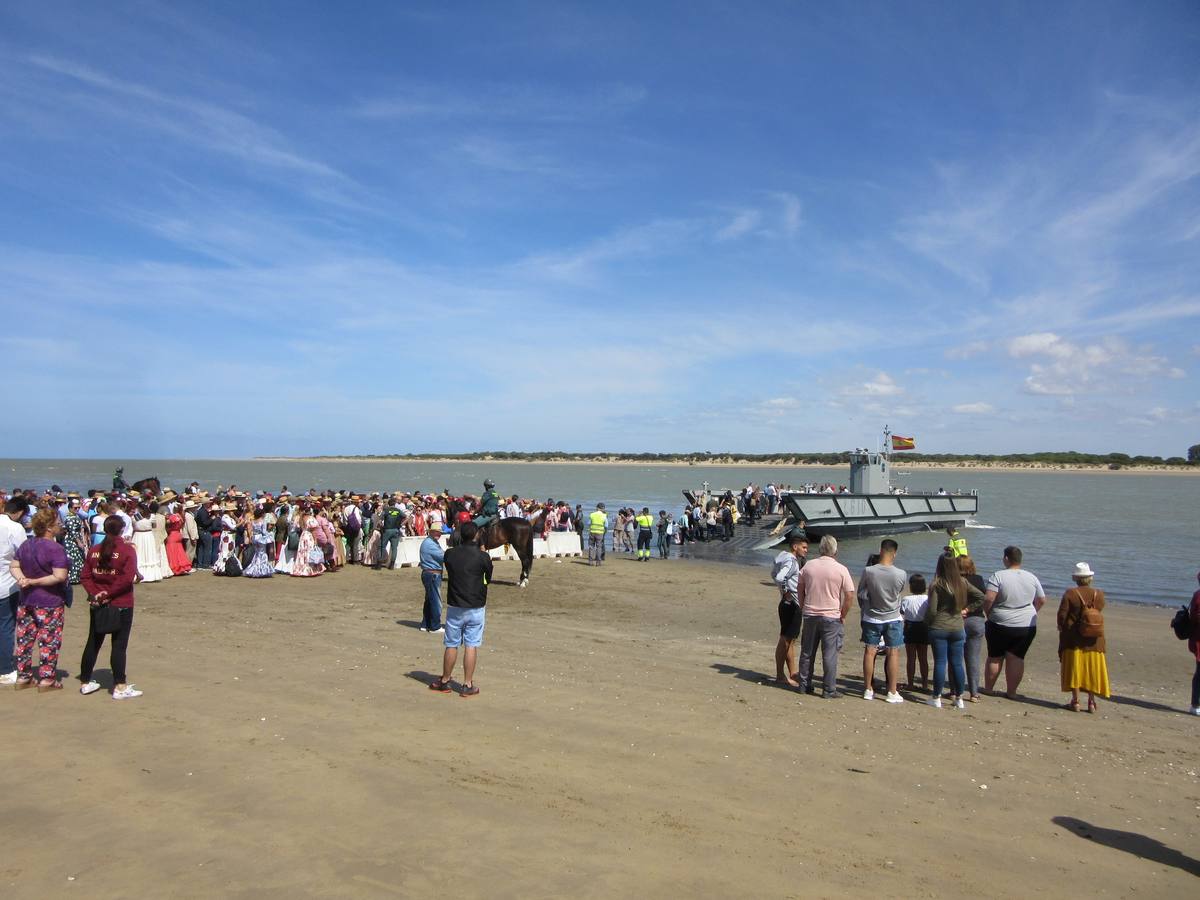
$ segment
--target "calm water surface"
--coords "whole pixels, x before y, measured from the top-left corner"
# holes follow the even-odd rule
[[[1002,547],[1013,543],[1023,548],[1027,567],[1037,574],[1050,594],[1065,589],[1074,563],[1086,559],[1098,573],[1097,584],[1114,600],[1144,603],[1184,603],[1195,589],[1200,531],[1200,477],[1005,471],[916,471],[896,479],[913,490],[978,489],[980,496],[979,520],[966,532],[972,554],[984,574],[999,566]],[[560,499],[589,506],[603,499],[610,510],[626,504],[675,511],[682,508],[682,490],[709,481],[713,488],[735,488],[753,483],[847,482],[848,468],[650,466],[396,462],[386,463],[213,460],[0,460],[0,484],[41,489],[56,483],[68,490],[110,487],[113,468],[123,463],[128,482],[155,475],[178,490],[195,479],[208,489],[235,484],[246,490],[278,490],[285,484],[295,493],[312,487],[366,491],[401,490],[479,492],[484,477],[495,479],[500,493]],[[900,566],[929,574],[944,540],[938,534],[901,535]],[[878,541],[845,541],[839,557],[856,573]]]

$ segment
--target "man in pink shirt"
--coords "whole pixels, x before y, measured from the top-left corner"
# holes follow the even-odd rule
[[[802,610],[801,651],[797,676],[798,689],[807,693],[816,692],[811,687],[817,643],[821,643],[824,681],[824,699],[835,699],[841,696],[836,686],[838,655],[843,643],[843,624],[855,594],[852,578],[847,568],[836,560],[838,545],[835,538],[826,534],[819,543],[820,557],[810,562],[801,570],[797,593]]]

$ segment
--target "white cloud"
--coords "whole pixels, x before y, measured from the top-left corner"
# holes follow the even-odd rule
[[[715,236],[717,241],[727,241],[739,238],[757,229],[761,223],[762,215],[759,210],[743,210],[735,214],[728,224],[718,230]]]
[[[1038,357],[1041,361],[1033,362],[1024,383],[1025,390],[1032,394],[1064,397],[1113,392],[1127,393],[1136,384],[1152,378],[1179,379],[1186,373],[1148,347],[1133,347],[1118,337],[1108,337],[1091,344],[1074,344],[1053,333],[1042,332],[1022,336],[1011,340],[1008,345],[1010,356],[1019,359]]]
[[[905,390],[896,383],[892,377],[885,372],[879,371],[869,380],[848,385],[839,391],[840,395],[846,397],[866,397],[877,398],[901,396]]]
[[[965,360],[979,355],[987,351],[990,345],[987,341],[980,340],[969,342],[946,350],[944,354],[947,359],[958,360]]]
[[[991,404],[984,402],[974,402],[955,405],[952,409],[953,413],[969,415],[984,415],[994,413],[994,408]]]
[[[1056,334],[1047,332],[1043,332],[1025,335],[1012,339],[1008,345],[1010,355],[1017,358],[1047,354],[1053,356],[1062,357],[1071,353],[1071,347]]]
[[[781,216],[782,227],[784,234],[790,237],[796,234],[802,223],[802,205],[800,199],[793,194],[786,192],[776,192],[773,196],[779,201],[782,207]]]

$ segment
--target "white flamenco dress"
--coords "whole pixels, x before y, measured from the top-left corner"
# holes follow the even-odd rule
[[[144,519],[134,522],[134,530],[132,542],[136,552],[138,564],[138,570],[143,582],[156,582],[161,581],[166,577],[163,572],[162,555],[157,544],[152,524],[149,520]]]

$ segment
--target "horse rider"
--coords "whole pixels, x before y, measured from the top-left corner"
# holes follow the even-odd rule
[[[483,482],[484,492],[481,498],[479,511],[473,520],[475,525],[481,529],[499,519],[500,497],[492,480],[488,479]]]
[[[123,477],[124,467],[117,467],[112,478],[114,492],[128,490],[128,486]]]

